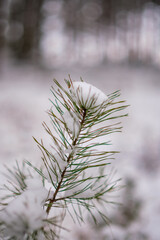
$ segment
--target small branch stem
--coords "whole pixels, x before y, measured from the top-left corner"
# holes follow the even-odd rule
[[[56,197],[58,193],[60,188],[61,188],[61,186],[64,176],[66,172],[67,167],[65,167],[61,175],[61,178],[55,191],[53,195],[53,198],[49,200],[49,202],[48,206],[46,210],[46,212],[48,215],[52,207],[53,203],[57,201]],[[87,111],[85,108],[83,111],[83,115],[82,120],[80,126],[79,132],[76,138],[73,140],[72,145],[73,146],[77,145],[76,144],[81,131],[84,123]],[[72,153],[68,156],[67,163],[69,163],[71,158],[73,155]],[[62,199],[64,199],[63,197]]]

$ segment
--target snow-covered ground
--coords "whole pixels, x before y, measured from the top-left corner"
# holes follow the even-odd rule
[[[121,99],[125,99],[130,106],[128,109],[129,117],[122,120],[124,128],[123,133],[114,136],[113,141],[116,150],[122,151],[116,158],[117,159],[114,163],[120,177],[126,179],[124,182],[128,184],[130,190],[125,189],[122,198],[124,203],[123,213],[117,210],[110,216],[114,224],[109,231],[108,239],[112,239],[123,240],[127,239],[134,240],[160,240],[160,230],[159,226],[160,220],[160,193],[159,189],[160,181],[160,130],[159,132],[160,110],[159,106],[160,100],[160,70],[145,66],[110,65],[91,68],[65,68],[62,70],[45,71],[47,70],[37,69],[32,66],[27,66],[5,63],[0,66],[0,163],[1,171],[3,171],[3,164],[11,165],[16,160],[20,161],[24,159],[32,161],[40,161],[40,153],[32,137],[48,139],[41,125],[43,121],[49,122],[49,119],[45,111],[51,107],[48,98],[52,98],[49,88],[53,84],[52,79],[55,78],[62,83],[63,79],[70,74],[72,79],[78,81],[81,77],[87,82],[97,87],[107,94],[120,89],[122,94]],[[108,227],[102,229],[106,234]],[[1,173],[1,183],[3,177]],[[120,191],[118,195],[122,195]],[[130,214],[130,219],[127,214]]]

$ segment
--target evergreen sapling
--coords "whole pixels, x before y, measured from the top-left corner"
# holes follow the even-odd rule
[[[119,121],[117,124],[116,120],[127,115],[120,112],[127,107],[123,101],[116,100],[120,95],[119,90],[107,96],[101,91],[95,87],[81,80],[80,82],[74,82],[70,79],[65,81],[66,86],[64,87],[56,80],[54,80],[54,87],[50,88],[53,95],[52,106],[48,113],[52,125],[51,129],[45,122],[42,126],[50,137],[52,142],[50,147],[45,146],[42,140],[39,141],[34,138],[42,154],[41,163],[41,167],[36,167],[30,162],[24,162],[21,167],[17,164],[13,169],[8,169],[8,184],[3,186],[7,189],[5,196],[1,197],[0,226],[0,232],[2,239],[16,240],[20,240],[24,239],[28,240],[55,239],[60,238],[60,230],[65,229],[62,223],[65,216],[68,215],[76,222],[80,223],[85,221],[85,216],[84,211],[92,217],[96,223],[98,214],[104,221],[108,222],[108,219],[103,210],[103,206],[108,203],[107,194],[113,191],[117,186],[118,181],[112,182],[107,167],[111,162],[116,151],[109,151],[110,142],[106,137],[112,133],[121,131],[121,127]]]

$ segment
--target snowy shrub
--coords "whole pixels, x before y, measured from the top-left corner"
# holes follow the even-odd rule
[[[2,239],[24,240],[56,239],[60,237],[60,230],[65,229],[62,223],[67,214],[75,221],[80,222],[85,221],[87,215],[93,218],[95,223],[100,216],[104,221],[108,221],[103,208],[108,203],[107,194],[113,191],[117,186],[118,181],[111,181],[107,167],[111,162],[116,151],[109,151],[110,141],[106,136],[115,132],[121,131],[121,127],[115,120],[118,118],[126,116],[126,114],[119,114],[120,111],[125,109],[124,101],[116,101],[120,94],[119,90],[107,96],[101,91],[95,87],[85,82],[73,82],[69,79],[64,81],[68,86],[64,87],[54,80],[54,85],[51,89],[54,98],[51,102],[52,106],[48,113],[51,120],[52,129],[44,122],[43,126],[51,140],[51,146],[47,147],[42,141],[35,140],[42,153],[41,164],[40,168],[29,162],[24,162],[21,167],[18,165],[12,169],[8,169],[8,184],[4,186],[6,189],[5,196],[1,196],[0,227],[0,232]]]

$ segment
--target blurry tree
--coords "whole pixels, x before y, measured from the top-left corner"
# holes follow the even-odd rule
[[[9,27],[7,34],[7,37],[8,43],[13,52],[17,58],[27,59],[28,58],[32,58],[34,57],[34,53],[37,51],[38,45],[40,38],[40,26],[42,17],[41,16],[41,8],[44,1],[45,0],[15,0],[17,1],[12,1],[10,5]]]
[[[108,25],[113,24],[113,26],[116,22],[115,21],[117,14],[123,11],[127,12],[133,10],[137,10],[142,9],[145,3],[149,2],[153,2],[157,4],[160,4],[160,0],[152,0],[154,1],[146,0],[137,0],[133,1],[123,0],[74,0],[61,0],[64,4],[64,19],[67,27],[73,29],[74,29],[74,31],[85,29],[83,28],[89,24],[87,23],[92,21],[96,22],[100,22],[102,24]]]
[[[59,17],[65,28],[65,33],[70,34],[71,41],[75,42],[79,39],[79,34],[84,33],[92,33],[97,37],[99,33],[103,33],[106,28],[111,26],[112,27],[110,32],[113,38],[116,33],[115,27],[117,26],[126,29],[132,26],[127,26],[127,15],[129,12],[142,11],[146,3],[153,3],[160,5],[160,0],[136,0],[132,1],[124,0],[0,0],[0,49],[3,49],[6,42],[14,57],[21,59],[30,59],[37,58],[39,51],[39,43],[41,40],[41,32],[46,33],[41,30],[42,24],[48,16],[43,13],[43,7],[45,3],[61,3],[62,9]],[[56,9],[50,9],[53,14],[52,22],[56,21]],[[136,22],[135,27],[140,24]],[[50,4],[54,8],[55,4]]]
[[[6,15],[8,15],[7,10],[7,1],[3,0],[0,0],[0,53],[3,49],[5,44],[5,29],[7,24],[7,20],[8,16]]]

